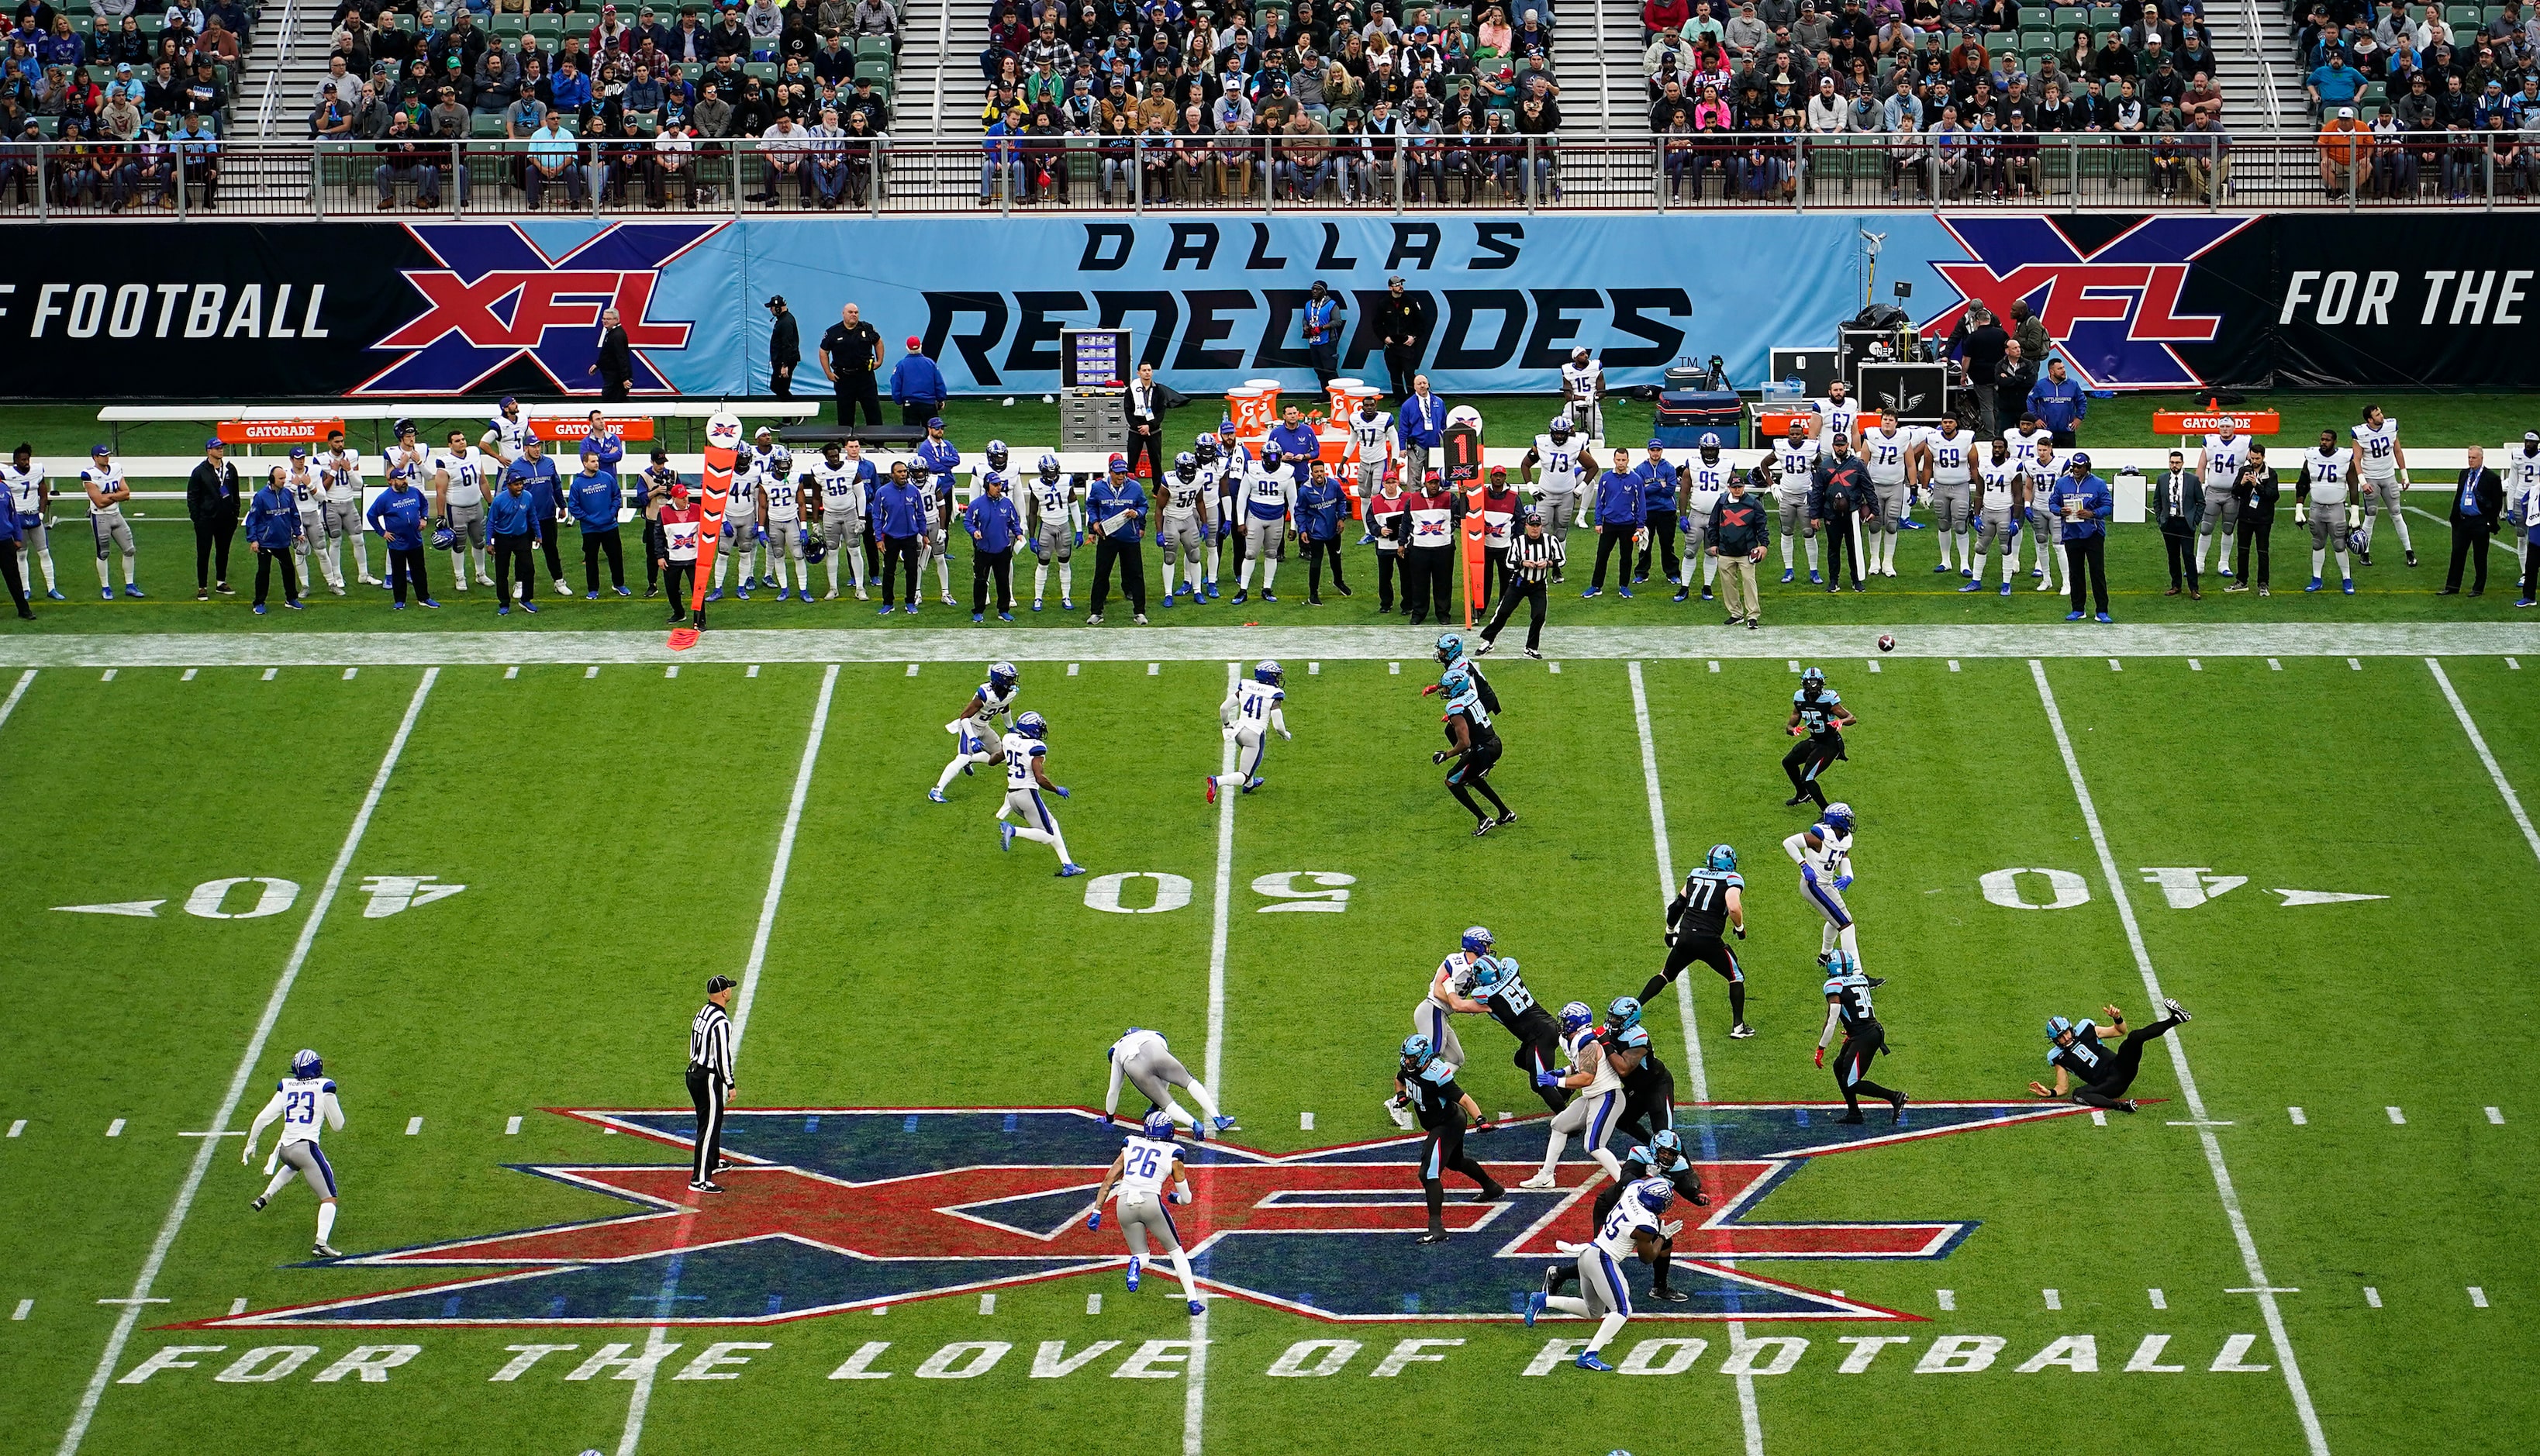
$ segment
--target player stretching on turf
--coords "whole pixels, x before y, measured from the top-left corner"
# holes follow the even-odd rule
[[[1458,760],[1444,780],[1452,795],[1476,818],[1475,838],[1489,833],[1493,828],[1514,823],[1517,816],[1489,783],[1488,776],[1504,750],[1469,664],[1459,661],[1449,668],[1439,685],[1448,698],[1444,729],[1450,747],[1433,754],[1433,763],[1443,764],[1451,756]],[[1476,788],[1500,812],[1496,818],[1484,812],[1471,796]]]
[[[1610,1374],[1614,1369],[1597,1353],[1623,1329],[1631,1314],[1629,1291],[1616,1261],[1630,1256],[1655,1265],[1664,1241],[1681,1228],[1681,1222],[1661,1223],[1660,1218],[1673,1200],[1673,1189],[1665,1180],[1652,1177],[1632,1185],[1598,1226],[1594,1240],[1577,1250],[1577,1270],[1585,1297],[1548,1295],[1540,1291],[1529,1294],[1524,1320],[1528,1328],[1546,1310],[1601,1321],[1595,1334],[1573,1363],[1579,1368]]]
[[[945,791],[956,775],[972,774],[977,766],[997,763],[1000,757],[999,734],[994,733],[996,718],[1006,717],[1009,728],[1015,725],[1014,704],[1019,688],[1019,671],[1011,662],[1001,661],[990,665],[987,678],[945,730],[956,736],[956,750],[927,797],[932,802],[947,802]]]
[[[1236,681],[1221,706],[1222,732],[1236,746],[1235,773],[1205,776],[1206,797],[1213,805],[1221,787],[1239,787],[1243,794],[1251,794],[1266,782],[1257,774],[1265,753],[1267,733],[1275,730],[1284,739],[1291,739],[1280,705],[1284,700],[1284,672],[1277,660],[1264,659],[1256,664],[1251,681]]]
[[[1839,1028],[1845,1037],[1835,1060],[1834,1075],[1849,1111],[1839,1122],[1857,1126],[1865,1121],[1857,1099],[1865,1093],[1888,1100],[1900,1124],[1908,1095],[1867,1079],[1872,1059],[1886,1048],[1883,1027],[1874,1014],[1871,992],[1884,981],[1863,974],[1856,958],[1840,953],[1829,967],[1824,987],[1828,1012],[1814,1056],[1815,1066],[1824,1068],[1826,1048]]]
[[[1621,1070],[1606,1050],[1588,1005],[1575,1001],[1564,1005],[1559,1014],[1563,1047],[1571,1063],[1566,1073],[1538,1073],[1537,1085],[1576,1090],[1576,1097],[1550,1121],[1544,1160],[1537,1174],[1518,1185],[1531,1191],[1557,1187],[1557,1167],[1572,1133],[1579,1133],[1588,1154],[1611,1177],[1620,1178],[1620,1161],[1604,1145],[1616,1126],[1622,1098]]]
[[[2030,1090],[2039,1097],[2067,1097],[2083,1106],[2132,1113],[2138,1110],[2136,1101],[2124,1096],[2139,1072],[2141,1058],[2149,1043],[2193,1018],[2175,1001],[2163,1000],[2166,1018],[2130,1032],[2123,1011],[2113,1005],[2102,1006],[2111,1030],[2126,1037],[2113,1053],[2102,1044],[2096,1024],[2085,1018],[2077,1024],[2061,1016],[2050,1017],[2046,1026],[2051,1045],[2047,1061],[2056,1074],[2053,1090],[2032,1080]]]
[[[1473,1202],[1488,1203],[1503,1197],[1504,1189],[1481,1164],[1466,1153],[1463,1144],[1468,1118],[1476,1133],[1489,1131],[1475,1101],[1455,1082],[1456,1066],[1440,1058],[1428,1038],[1416,1034],[1404,1040],[1395,1078],[1398,1100],[1409,1107],[1426,1134],[1419,1166],[1428,1212],[1428,1229],[1417,1241],[1423,1244],[1445,1243],[1443,1172],[1451,1168],[1480,1185]]]
[[[1684,1155],[1680,1136],[1670,1130],[1658,1133],[1647,1145],[1635,1144],[1622,1154],[1623,1180],[1605,1182],[1594,1195],[1591,1222],[1600,1227],[1628,1188],[1653,1176],[1666,1181],[1678,1196],[1696,1207],[1710,1204],[1693,1165]],[[1667,1302],[1685,1302],[1690,1296],[1671,1288],[1668,1282],[1672,1238],[1660,1239],[1660,1252],[1654,1262],[1653,1297]],[[1549,1297],[1580,1277],[1575,1264],[1555,1263],[1545,1270],[1542,1292]]]
[[[1785,803],[1790,807],[1812,800],[1821,810],[1827,802],[1818,780],[1833,763],[1847,757],[1841,729],[1858,722],[1842,705],[1839,694],[1828,687],[1823,670],[1811,666],[1802,673],[1802,687],[1795,692],[1793,709],[1786,723],[1786,732],[1802,740],[1787,753],[1782,764],[1796,792]]]
[[[1830,965],[1838,949],[1858,966],[1859,956],[1855,923],[1841,895],[1855,880],[1850,862],[1855,821],[1848,803],[1838,802],[1826,806],[1819,821],[1800,833],[1785,838],[1784,849],[1800,867],[1802,897],[1825,919],[1818,961]]]
[[[334,1082],[324,1076],[321,1060],[316,1052],[306,1049],[293,1054],[290,1076],[277,1083],[277,1090],[251,1124],[242,1155],[242,1165],[249,1164],[263,1129],[278,1119],[282,1122],[281,1139],[266,1166],[272,1180],[250,1206],[259,1213],[291,1182],[304,1177],[319,1201],[313,1254],[321,1258],[339,1257],[328,1242],[337,1213],[337,1189],[333,1172],[318,1143],[325,1127],[340,1132],[344,1125]]]
[[[1070,791],[1052,782],[1045,773],[1047,724],[1037,712],[1027,712],[1014,720],[1013,729],[1002,738],[1002,750],[1007,766],[1007,794],[996,817],[1003,848],[1009,852],[1016,837],[1051,845],[1061,863],[1056,877],[1071,877],[1089,872],[1070,859],[1061,832],[1042,797],[1043,790],[1065,799]],[[1022,825],[1007,823],[1007,815],[1019,813],[1025,817]]]
[[[1732,1020],[1729,1036],[1743,1040],[1755,1034],[1744,1018],[1745,986],[1741,964],[1721,934],[1727,928],[1741,940],[1746,936],[1742,905],[1742,877],[1736,872],[1737,857],[1733,847],[1720,843],[1710,848],[1703,865],[1687,874],[1682,890],[1667,906],[1664,941],[1670,950],[1662,970],[1646,984],[1638,1000],[1646,1005],[1695,960],[1709,965],[1727,981]]]
[[[1190,1314],[1201,1315],[1205,1308],[1194,1289],[1186,1256],[1164,1201],[1168,1183],[1172,1202],[1188,1205],[1194,1200],[1180,1152],[1172,1141],[1173,1123],[1161,1112],[1151,1115],[1138,1134],[1130,1137],[1104,1177],[1087,1225],[1090,1230],[1099,1230],[1102,1205],[1118,1190],[1115,1216],[1131,1255],[1126,1271],[1126,1288],[1135,1293],[1152,1239],[1160,1240],[1175,1271]]]
[[[1105,1101],[1105,1122],[1116,1116],[1119,1094],[1124,1079],[1173,1123],[1190,1126],[1203,1140],[1212,1132],[1240,1131],[1233,1117],[1221,1115],[1210,1089],[1193,1077],[1172,1054],[1162,1033],[1132,1026],[1105,1054],[1111,1070]],[[1174,1086],[1188,1090],[1201,1111],[1197,1118],[1179,1106],[1172,1092]]]

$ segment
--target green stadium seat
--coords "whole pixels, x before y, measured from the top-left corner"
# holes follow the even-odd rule
[[[894,50],[888,38],[882,36],[866,36],[856,39],[854,53],[859,60],[893,60]]]
[[[527,34],[527,17],[515,15],[499,15],[492,20],[489,29],[495,37],[516,39]]]
[[[893,68],[888,62],[875,61],[859,61],[854,72],[854,77],[871,79],[877,83],[888,83],[893,77]]]
[[[506,136],[503,118],[500,113],[471,113],[471,136],[478,139],[500,139]]]
[[[782,69],[776,62],[745,62],[741,67],[745,76],[758,78],[764,84],[771,84],[778,80]]]
[[[560,43],[563,32],[563,21],[561,17],[550,15],[537,15],[529,18],[527,24],[527,34],[537,39],[543,47],[552,48]]]
[[[2461,28],[2467,28],[2474,31],[2483,24],[2481,8],[2475,5],[2451,5],[2446,8],[2445,15],[2447,20],[2457,33]],[[2455,41],[2459,42],[2460,38],[2456,33]]]

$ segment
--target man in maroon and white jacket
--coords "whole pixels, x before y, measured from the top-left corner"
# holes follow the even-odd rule
[[[1403,564],[1405,600],[1414,626],[1426,623],[1432,610],[1441,625],[1448,620],[1457,521],[1462,513],[1463,499],[1446,485],[1438,472],[1432,470],[1407,497],[1406,556]]]
[[[1413,610],[1407,561],[1404,551],[1409,532],[1409,496],[1403,489],[1398,470],[1387,464],[1365,505],[1368,523],[1378,556],[1377,577],[1380,614],[1394,611],[1395,578],[1397,571],[1404,573],[1401,611],[1407,615]]]

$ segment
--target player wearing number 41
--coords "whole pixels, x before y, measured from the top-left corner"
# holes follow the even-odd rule
[[[1014,720],[1012,730],[1004,735],[1001,746],[1007,769],[1007,793],[996,818],[1004,850],[1010,851],[1016,837],[1050,845],[1061,862],[1057,877],[1071,877],[1089,872],[1070,859],[1061,832],[1042,796],[1044,791],[1065,799],[1070,791],[1051,782],[1045,771],[1047,724],[1037,712],[1026,712]],[[1006,821],[1010,814],[1022,814],[1024,820],[1020,826]]]
[[[1863,1093],[1882,1098],[1891,1104],[1894,1121],[1901,1124],[1908,1095],[1868,1079],[1867,1074],[1875,1056],[1886,1049],[1883,1027],[1875,1016],[1871,992],[1885,981],[1865,975],[1856,956],[1839,951],[1828,965],[1824,989],[1828,1011],[1814,1055],[1815,1066],[1823,1069],[1827,1047],[1839,1029],[1845,1037],[1836,1057],[1834,1075],[1849,1111],[1839,1122],[1854,1126],[1865,1122],[1858,1100]]]
[[[1587,1152],[1610,1177],[1621,1178],[1620,1161],[1605,1145],[1621,1120],[1624,1061],[1608,1050],[1588,1005],[1575,1001],[1564,1005],[1558,1015],[1562,1047],[1570,1062],[1567,1071],[1537,1073],[1536,1085],[1573,1091],[1573,1100],[1550,1120],[1545,1155],[1538,1173],[1518,1185],[1531,1191],[1557,1187],[1557,1168],[1572,1133],[1579,1135]]]
[[[1529,1293],[1523,1320],[1529,1328],[1547,1310],[1599,1321],[1597,1331],[1574,1361],[1578,1368],[1609,1374],[1614,1370],[1598,1353],[1621,1332],[1631,1315],[1630,1292],[1616,1261],[1634,1257],[1655,1266],[1665,1244],[1681,1227],[1681,1221],[1661,1221],[1675,1195],[1667,1180],[1651,1176],[1631,1185],[1599,1224],[1595,1238],[1577,1249],[1576,1269],[1583,1288],[1582,1297]]]
[[[1172,1143],[1173,1123],[1160,1111],[1147,1119],[1139,1134],[1131,1136],[1102,1180],[1087,1227],[1093,1231],[1101,1228],[1101,1206],[1117,1192],[1115,1216],[1131,1254],[1126,1271],[1126,1286],[1132,1292],[1137,1291],[1151,1240],[1159,1240],[1170,1260],[1191,1316],[1205,1313],[1193,1284],[1186,1256],[1164,1200],[1186,1205],[1194,1200],[1179,1148]]]
[[[1235,682],[1221,707],[1222,734],[1235,745],[1235,772],[1229,774],[1205,776],[1207,801],[1214,804],[1220,788],[1237,788],[1249,795],[1265,783],[1258,771],[1264,757],[1268,732],[1275,731],[1284,739],[1292,739],[1280,706],[1284,699],[1284,674],[1279,662],[1266,659],[1257,664],[1250,679]]]
[[[1848,803],[1836,802],[1825,806],[1817,823],[1783,841],[1786,852],[1800,867],[1802,896],[1826,921],[1821,936],[1820,963],[1829,963],[1838,950],[1859,962],[1855,924],[1841,895],[1855,880],[1850,863],[1855,819]]]
[[[335,1083],[324,1075],[321,1060],[315,1051],[305,1049],[293,1054],[290,1075],[278,1082],[275,1093],[251,1124],[240,1161],[249,1165],[264,1128],[280,1120],[281,1138],[265,1168],[271,1179],[263,1192],[252,1201],[251,1208],[260,1213],[292,1180],[305,1179],[319,1201],[313,1254],[322,1258],[339,1257],[328,1241],[338,1212],[336,1179],[318,1142],[324,1128],[340,1132],[344,1125]]]
[[[2061,1016],[2050,1017],[2046,1028],[2051,1047],[2047,1059],[2056,1075],[2053,1089],[2032,1080],[2030,1091],[2041,1098],[2070,1096],[2076,1103],[2099,1109],[2135,1113],[2138,1103],[2124,1095],[2139,1073],[2141,1058],[2152,1042],[2193,1018],[2173,1000],[2162,1001],[2168,1016],[2147,1027],[2129,1030],[2123,1011],[2114,1005],[2102,1006],[2110,1029],[2126,1038],[2113,1053],[2101,1043],[2098,1026],[2086,1018],[2077,1024]]]
[[[1188,1126],[1204,1141],[1210,1134],[1240,1130],[1234,1117],[1221,1114],[1209,1088],[1192,1076],[1172,1053],[1161,1032],[1132,1026],[1108,1049],[1109,1078],[1104,1107],[1105,1123],[1115,1118],[1123,1080],[1149,1099],[1151,1115],[1161,1114],[1174,1124]],[[1200,1110],[1196,1117],[1181,1107],[1173,1094],[1175,1086],[1188,1091]]]
[[[996,732],[996,719],[1005,717],[1009,730],[1016,725],[1014,703],[1019,690],[1019,670],[1010,662],[1000,661],[990,665],[986,680],[979,685],[956,718],[946,726],[946,731],[956,737],[956,751],[926,797],[935,802],[947,802],[945,791],[956,776],[972,774],[978,766],[993,764],[1000,760],[1003,734]]]
[[[1682,890],[1667,906],[1664,939],[1669,953],[1661,971],[1648,982],[1637,1000],[1647,1005],[1696,960],[1709,965],[1727,982],[1732,1021],[1730,1037],[1743,1040],[1755,1034],[1745,1019],[1745,986],[1741,964],[1723,936],[1724,930],[1731,931],[1741,942],[1746,936],[1742,897],[1743,883],[1734,847],[1719,843],[1708,851],[1704,864],[1687,874]]]

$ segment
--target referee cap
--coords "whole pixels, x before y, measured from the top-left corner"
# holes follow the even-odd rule
[[[711,977],[707,984],[707,993],[712,995],[733,989],[737,983],[729,976],[718,974]]]

